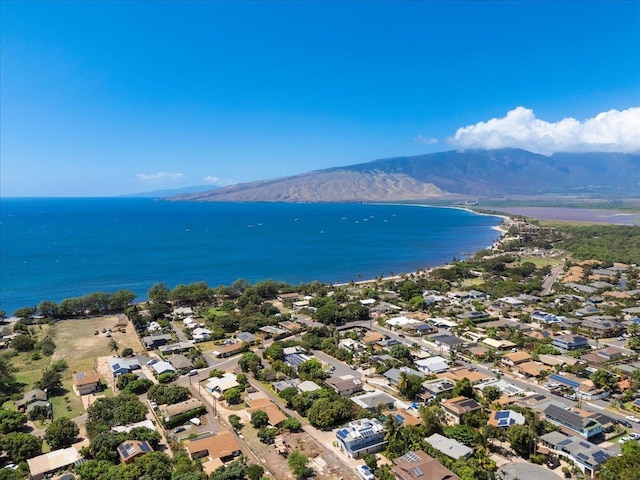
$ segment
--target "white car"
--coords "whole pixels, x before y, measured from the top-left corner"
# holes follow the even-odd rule
[[[360,465],[356,467],[356,471],[360,477],[364,480],[375,480],[375,477],[372,471],[369,466],[365,465]]]
[[[625,419],[636,423],[640,423],[640,418],[638,418],[632,415],[628,416],[626,416]]]
[[[620,438],[619,443],[624,443],[628,441],[629,441],[633,440],[628,436],[627,436]]]
[[[633,432],[628,435],[628,437],[629,439],[634,440],[639,440],[640,438],[640,434],[638,433]]]

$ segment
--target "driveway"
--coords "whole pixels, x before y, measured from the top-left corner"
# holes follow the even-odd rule
[[[559,467],[558,469],[559,475],[545,467],[529,463],[521,462],[512,462],[501,467],[499,471],[502,475],[503,480],[527,479],[544,480],[558,480],[558,478],[563,478]]]

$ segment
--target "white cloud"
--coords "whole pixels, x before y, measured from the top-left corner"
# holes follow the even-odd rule
[[[208,176],[203,179],[203,181],[207,184],[219,186],[227,186],[236,183],[235,181],[226,179],[222,179],[218,177],[214,176]]]
[[[171,183],[175,182],[184,178],[186,178],[186,174],[175,172],[159,172],[152,174],[140,173],[135,175],[141,182],[152,184]]]
[[[611,110],[599,114],[582,122],[570,117],[554,123],[535,118],[533,110],[519,106],[502,118],[496,118],[458,129],[453,138],[448,139],[449,143],[460,148],[496,149],[501,148],[519,148],[547,155],[556,152],[584,152],[595,151],[636,152],[640,151],[640,107],[634,107],[623,111]]]
[[[432,145],[438,143],[438,139],[436,138],[429,138],[422,135],[419,135],[413,140],[417,143],[422,143],[428,145]]]

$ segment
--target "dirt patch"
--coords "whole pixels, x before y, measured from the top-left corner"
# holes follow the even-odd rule
[[[128,347],[137,352],[144,352],[143,348],[133,326],[128,321],[124,333],[114,329],[120,317],[116,315],[86,319],[61,321],[56,324],[55,333],[55,340],[57,347],[52,360],[65,359],[68,365],[68,371],[72,373],[96,368],[97,358],[116,354],[109,346],[110,340],[116,340],[119,352]],[[104,329],[112,329],[111,337],[107,337],[102,331]],[[95,336],[95,331],[100,332]]]

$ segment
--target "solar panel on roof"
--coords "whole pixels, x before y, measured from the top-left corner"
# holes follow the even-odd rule
[[[413,463],[421,461],[420,460],[420,458],[413,452],[408,452],[402,457],[405,461]]]
[[[415,476],[418,477],[423,475],[423,471],[419,468],[421,467],[415,467],[412,471]]]
[[[588,461],[589,459],[590,458],[583,453],[578,453],[577,456],[577,458],[582,459],[580,460]]]
[[[398,414],[395,415],[396,420],[400,423],[403,423],[405,419],[402,415]]]
[[[142,441],[140,445],[140,450],[144,452],[146,452],[150,451],[150,447],[146,441]]]
[[[509,417],[510,413],[507,411],[500,411],[496,413],[495,416],[497,419],[501,419]]]
[[[583,447],[584,448],[589,448],[593,446],[589,444],[584,442],[579,442],[579,445]]]
[[[340,438],[345,439],[348,435],[349,434],[348,430],[344,429],[338,431],[337,434]]]

